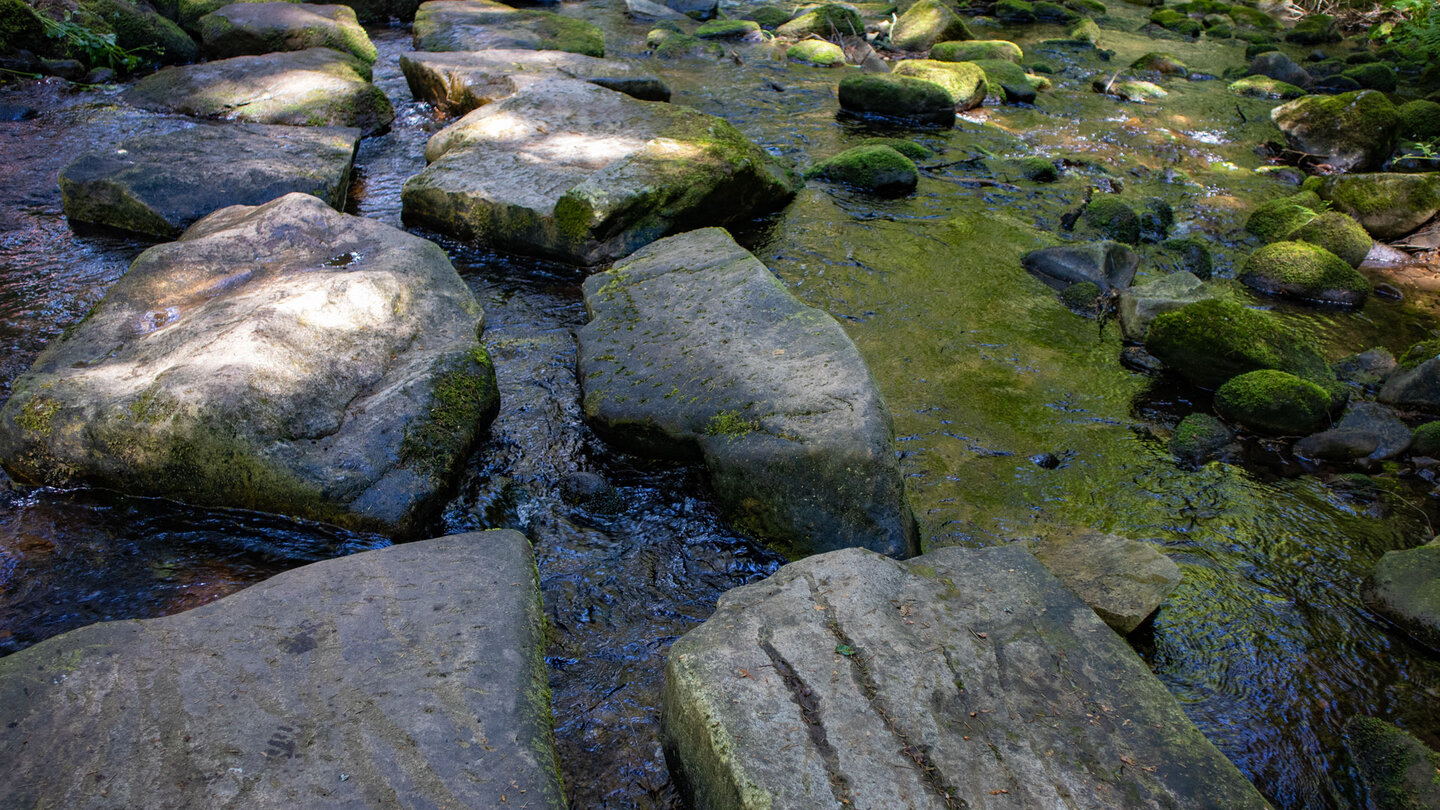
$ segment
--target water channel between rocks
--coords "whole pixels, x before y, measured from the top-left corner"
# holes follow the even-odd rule
[[[805,165],[873,134],[910,136],[940,151],[912,198],[883,200],[812,182],[786,210],[736,233],[803,301],[836,315],[859,345],[894,413],[909,494],[930,545],[986,545],[1066,527],[1087,527],[1155,541],[1185,570],[1184,584],[1132,641],[1206,735],[1281,809],[1364,806],[1338,728],[1356,711],[1397,719],[1432,745],[1440,742],[1440,664],[1362,610],[1356,585],[1385,550],[1414,546],[1430,533],[1422,494],[1379,490],[1349,479],[1302,475],[1283,453],[1256,445],[1253,465],[1182,469],[1165,450],[1163,435],[1204,396],[1129,373],[1119,366],[1117,330],[1072,314],[1018,267],[1021,252],[1060,240],[1060,217],[1078,205],[1086,186],[1121,179],[1129,197],[1161,196],[1176,208],[1180,230],[1215,240],[1218,275],[1232,276],[1245,210],[1287,188],[1255,173],[1254,144],[1271,136],[1265,103],[1227,95],[1222,82],[1170,82],[1164,102],[1141,108],[1089,93],[1089,81],[1116,68],[1070,52],[1035,52],[1058,71],[1036,107],[981,108],[948,130],[893,130],[835,118],[834,72],[785,64],[782,49],[737,45],[724,60],[644,61],[672,84],[674,101],[725,117],[773,152]],[[577,270],[483,252],[439,239],[486,309],[486,343],[496,360],[503,408],[436,531],[513,526],[534,541],[552,638],[549,654],[559,752],[571,807],[678,807],[658,743],[658,698],[664,655],[671,641],[708,616],[721,592],[770,574],[784,560],[725,526],[694,468],[647,462],[610,450],[585,428],[579,411],[573,330],[584,322]],[[0,508],[0,655],[93,621],[165,614],[201,604],[297,564],[387,544],[386,540],[265,516],[93,493],[40,490],[8,494]],[[45,111],[37,121],[0,125],[0,397],[46,343],[83,316],[146,244],[106,234],[72,231],[61,214],[54,174],[74,153],[125,134],[86,127],[88,105],[116,103],[111,91],[71,92],[49,85],[8,92]],[[409,45],[408,29],[372,30],[381,55],[375,78],[398,108],[392,132],[362,142],[349,211],[399,225],[400,185],[423,166],[424,141],[446,122],[410,97],[395,61]],[[1337,357],[1375,344],[1400,351],[1434,326],[1425,306],[1374,301],[1358,314],[1284,308],[1283,313]],[[1116,8],[1103,40],[1121,66],[1147,50],[1170,50],[1195,69],[1216,73],[1244,59],[1239,45],[1156,41],[1133,33],[1144,13]],[[611,57],[641,59],[646,26],[625,22],[619,0],[593,1],[563,8],[602,26]],[[574,470],[596,472],[618,487],[620,507],[610,511],[569,506],[559,495],[559,481]],[[1067,158],[1067,177],[1040,187],[1011,176],[1005,159],[1035,155]],[[1146,249],[1141,278],[1163,273],[1161,253]],[[1027,46],[1058,31],[1037,25],[1016,40]]]

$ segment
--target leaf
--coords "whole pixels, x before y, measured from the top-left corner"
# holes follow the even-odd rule
[[[837,644],[835,648],[835,652],[844,656],[852,656],[856,653],[852,646],[844,644]]]

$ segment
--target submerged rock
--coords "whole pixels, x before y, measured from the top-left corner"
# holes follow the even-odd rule
[[[1440,650],[1440,542],[1432,542],[1421,547],[1386,552],[1370,576],[1362,585],[1361,594],[1366,606],[1387,619],[1421,642],[1436,650]]]
[[[1377,461],[1398,457],[1410,447],[1414,433],[1387,406],[1362,401],[1353,403],[1334,429],[1310,436],[1295,445],[1296,454],[1330,460],[1345,460],[1361,458]]]
[[[1189,272],[1181,271],[1167,275],[1142,285],[1125,289],[1119,297],[1118,316],[1123,338],[1128,341],[1142,342],[1152,320],[1160,314],[1179,309],[1194,302],[1218,297],[1220,293]]]
[[[914,163],[907,157],[888,145],[862,145],[847,150],[818,164],[811,172],[810,176],[884,194],[907,194],[914,191],[918,182],[918,171]]]
[[[1385,240],[1396,239],[1420,228],[1440,210],[1440,173],[1403,174],[1393,173],[1331,175],[1312,182],[1317,195],[1336,209],[1354,218],[1374,239]]]
[[[16,804],[73,808],[249,806],[253,807],[432,806],[502,807],[521,794],[533,808],[563,807],[551,729],[543,614],[528,540],[516,531],[500,530],[433,539],[306,565],[185,613],[147,620],[105,622],[69,632],[0,660],[0,793]]]
[[[1186,718],[1180,706],[1129,647],[1023,548],[1015,545],[982,549],[945,548],[903,564],[862,550],[839,551],[789,564],[767,580],[726,592],[710,619],[675,642],[667,658],[661,727],[667,755],[694,806],[713,808],[820,808],[840,805],[869,808],[1212,807],[1236,810],[1267,807],[1260,795]],[[1095,767],[1099,762],[1136,762],[1136,767]]]
[[[1271,112],[1271,118],[1281,131],[1291,149],[1317,158],[1341,171],[1369,171],[1377,169],[1389,158],[1393,149],[1399,120],[1393,104],[1381,93],[1367,90],[1331,96],[1306,96],[1276,107]]]
[[[555,50],[494,49],[474,52],[413,52],[402,54],[399,63],[414,99],[429,102],[450,115],[463,115],[477,108],[503,99],[536,82],[554,78],[580,79],[646,101],[669,101],[671,92],[664,81],[628,62],[608,60]]]
[[[725,230],[710,228],[670,237],[641,250],[585,283],[586,305],[592,320],[579,331],[579,364],[586,418],[599,433],[635,452],[670,457],[698,456],[705,461],[717,498],[736,527],[800,555],[857,545],[899,557],[915,553],[917,541],[894,451],[891,418],[857,349],[832,317],[799,303],[756,258],[735,244]]]
[[[377,60],[377,51],[350,6],[286,2],[279,0],[275,2],[243,2],[225,6],[198,19],[204,51],[209,58],[220,58],[322,47],[348,53],[370,64]]]
[[[597,57],[605,56],[604,37],[599,28],[586,21],[549,12],[532,9],[519,9],[491,0],[431,0],[422,4],[416,13],[412,31],[415,50],[424,51],[480,51],[497,49],[557,50]]]
[[[1440,806],[1440,780],[1435,775],[1440,772],[1440,754],[1429,748],[1410,733],[1377,718],[1356,716],[1350,719],[1344,726],[1346,747],[1357,764],[1366,790],[1369,806],[1382,810],[1429,810]]]
[[[579,80],[555,79],[535,83],[502,101],[479,108],[432,137],[425,149],[429,167],[406,182],[402,193],[405,221],[504,250],[549,256],[585,266],[619,258],[670,232],[744,219],[776,208],[796,193],[798,178],[724,120],[678,105],[644,102]]]
[[[1069,245],[1038,249],[1025,254],[1021,259],[1022,266],[1046,284],[1061,291],[1075,283],[1092,282],[1103,290],[1124,289],[1130,285],[1138,268],[1139,256],[1127,246],[1116,242],[1103,241],[1081,245]]]
[[[1104,622],[1119,633],[1127,635],[1145,621],[1178,586],[1182,578],[1179,567],[1150,544],[1100,532],[1049,536],[1033,544],[1032,551],[1061,582],[1089,605]]]
[[[0,461],[17,482],[58,486],[92,485],[201,504],[256,509],[402,535],[416,535],[498,407],[492,364],[476,338],[483,313],[439,246],[373,220],[341,214],[309,194],[291,194],[262,206],[225,208],[194,224],[179,240],[146,250],[82,323],[48,347],[18,381],[0,415]]]
[[[314,195],[338,210],[344,207],[360,133],[358,129],[198,123],[178,132],[131,137],[113,148],[82,154],[60,171],[59,182],[66,217],[73,222],[98,224],[153,236],[173,238],[202,217],[230,205],[260,205],[294,191]]]
[[[1168,445],[1170,450],[1180,461],[1197,467],[1219,457],[1228,445],[1234,441],[1234,435],[1222,421],[1208,414],[1193,412],[1184,417],[1173,432]]]
[[[172,111],[200,118],[217,118],[267,124],[358,127],[366,136],[387,130],[395,115],[383,91],[369,82],[370,68],[361,59],[326,48],[312,48],[300,51],[237,57],[200,64],[168,68],[139,80],[123,93],[126,101],[144,109]]]
[[[951,91],[936,83],[922,79],[888,74],[873,74],[848,75],[839,82],[837,93],[840,107],[850,112],[906,119],[925,124],[953,125],[955,119],[956,101]]]
[[[1354,306],[1362,305],[1370,293],[1369,281],[1348,263],[1322,247],[1305,242],[1281,241],[1263,246],[1252,253],[1242,264],[1239,280],[1246,285],[1266,293],[1317,302]]]
[[[1320,384],[1328,390],[1336,384],[1333,373],[1316,347],[1312,343],[1283,326],[1276,317],[1222,298],[1197,302],[1154,317],[1146,336],[1145,347],[1168,366],[1197,385],[1214,388],[1234,376],[1259,369],[1280,369]]]

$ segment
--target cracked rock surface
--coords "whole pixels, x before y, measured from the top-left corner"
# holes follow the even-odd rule
[[[858,350],[832,316],[801,304],[759,260],[739,246],[724,229],[708,228],[660,240],[586,280],[583,291],[591,321],[579,331],[579,362],[585,417],[602,434],[636,452],[661,456],[703,458],[719,501],[737,527],[800,554],[858,545],[898,557],[915,552],[915,534],[894,450],[891,417]]]
[[[0,792],[9,807],[180,809],[185,808],[564,807],[553,752],[541,606],[529,542],[516,531],[503,530],[439,538],[307,565],[186,613],[148,620],[99,623],[64,634],[0,660]]]
[[[662,720],[667,754],[695,806],[713,809],[850,807],[865,810],[980,808],[1262,808],[1268,805],[1232,764],[1188,721],[1177,703],[1128,646],[1019,545],[982,549],[945,548],[903,563],[858,548],[832,552],[787,565],[768,579],[724,594],[713,617],[675,642],[668,657]]]

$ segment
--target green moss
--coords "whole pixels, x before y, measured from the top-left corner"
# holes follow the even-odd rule
[[[1151,52],[1141,56],[1132,63],[1130,67],[1134,70],[1153,72],[1168,76],[1188,76],[1189,72],[1185,64],[1171,54],[1156,52]]]
[[[971,41],[953,41],[939,42],[932,47],[929,55],[931,60],[951,62],[971,62],[977,60],[1003,60],[1019,64],[1023,59],[1023,52],[1019,45],[1003,40],[973,40]]]
[[[1039,157],[1028,157],[1014,161],[1014,165],[1019,174],[1031,182],[1050,183],[1060,179],[1060,170],[1054,161]]]
[[[1002,22],[1008,24],[1023,24],[1036,22],[1038,18],[1035,9],[1035,5],[1027,0],[999,0],[994,4],[993,11],[994,16]]]
[[[986,95],[987,81],[985,72],[975,64],[959,62],[946,62],[916,59],[901,61],[894,66],[892,75],[910,77],[927,81],[944,88],[949,95],[951,104],[961,109],[969,109],[979,105]]]
[[[1440,136],[1440,103],[1427,100],[1413,100],[1397,107],[1398,124],[1397,133],[1402,138],[1415,141],[1429,140]]]
[[[1324,248],[1307,242],[1277,241],[1257,249],[1242,263],[1240,281],[1265,292],[1282,294],[1309,300],[1356,305],[1363,302],[1371,290],[1368,281],[1349,264]]]
[[[599,28],[586,21],[547,12],[525,10],[527,14],[537,19],[536,30],[541,36],[540,44],[543,49],[563,51],[596,57],[605,57],[604,35]]]
[[[1085,207],[1083,218],[1086,224],[1106,238],[1134,245],[1140,242],[1140,220],[1136,212],[1117,195],[1111,194],[1098,195]]]
[[[1073,284],[1065,288],[1060,294],[1060,300],[1066,307],[1075,312],[1089,316],[1094,314],[1098,300],[1102,293],[1100,287],[1092,281]]]
[[[1346,745],[1359,767],[1366,790],[1369,804],[1379,810],[1422,810],[1435,807],[1440,791],[1440,756],[1411,734],[1391,724],[1375,718],[1356,716],[1347,721],[1344,728]]]
[[[860,146],[886,146],[891,148],[913,161],[927,160],[935,157],[935,152],[927,147],[909,140],[897,138],[869,138],[862,142]]]
[[[1152,322],[1145,340],[1145,349],[1186,378],[1201,386],[1214,387],[1234,376],[1259,369],[1280,369],[1312,381],[1328,389],[1336,384],[1333,372],[1313,343],[1288,329],[1274,315],[1250,309],[1232,301],[1212,299],[1190,304],[1180,309],[1159,315]]]
[[[922,51],[941,41],[973,39],[973,35],[951,6],[939,0],[919,0],[894,22],[890,35],[890,46],[896,50],[913,51]]]
[[[16,424],[27,431],[44,435],[48,435],[51,429],[52,418],[59,409],[59,403],[41,395],[35,395],[25,402],[20,412],[15,418]]]
[[[1094,17],[1103,17],[1109,12],[1104,3],[1094,0],[1066,0],[1064,5],[1068,8],[1082,14]]]
[[[26,49],[45,55],[53,52],[49,47],[42,24],[28,4],[19,0],[0,0],[0,53]]]
[[[955,106],[950,92],[936,83],[910,77],[881,74],[846,75],[838,85],[839,106],[850,111],[914,119],[918,121],[948,124],[954,122]]]
[[[1277,31],[1282,27],[1279,20],[1263,11],[1240,4],[1235,4],[1226,12],[1238,25],[1247,25],[1265,31]]]
[[[1067,33],[1068,41],[1093,44],[1098,43],[1101,33],[1099,26],[1092,19],[1084,19],[1072,27]]]
[[[482,429],[497,411],[499,399],[492,360],[484,349],[477,345],[447,368],[438,373],[432,386],[429,409],[425,417],[407,428],[401,447],[402,463],[438,479],[443,478],[463,459]]]
[[[702,47],[719,49],[719,45],[712,43],[703,43],[696,37],[666,28],[657,28],[651,30],[647,35],[646,44],[655,56],[663,58],[672,58],[698,52]]]
[[[969,62],[984,70],[988,87],[986,95],[1000,96],[1011,102],[1024,101],[1033,96],[1035,92],[1049,86],[1049,80],[1030,75],[1020,66],[1006,60],[982,59]]]
[[[786,37],[801,38],[814,34],[824,37],[853,35],[860,36],[864,34],[864,24],[858,13],[854,9],[838,4],[826,4],[785,23],[776,29],[776,33]]]
[[[198,46],[179,26],[147,7],[139,6],[123,0],[81,0],[75,20],[97,31],[113,33],[117,46],[130,51],[146,50],[154,55],[163,63],[191,62],[199,57]]]
[[[1169,450],[1182,461],[1192,464],[1200,464],[1212,457],[1233,440],[1233,436],[1228,428],[1219,420],[1207,414],[1196,412],[1184,417],[1173,432],[1169,444]]]
[[[1229,92],[1239,95],[1250,97],[1274,100],[1287,100],[1299,98],[1305,95],[1305,91],[1298,87],[1263,75],[1254,75],[1242,78],[1230,84],[1227,88]]]
[[[792,14],[791,10],[770,6],[762,6],[748,12],[748,18],[758,23],[763,30],[774,30],[791,19]]]
[[[1440,457],[1440,421],[1430,421],[1415,428],[1410,449],[1410,454],[1433,457]]]
[[[1216,392],[1214,404],[1221,416],[1249,428],[1265,432],[1287,435],[1308,434],[1322,427],[1327,420],[1330,398],[1325,390],[1314,383],[1283,371],[1263,369],[1239,375],[1225,382]]]
[[[705,428],[705,435],[738,438],[760,430],[758,421],[745,419],[739,412],[731,410],[718,413],[712,416]]]
[[[907,193],[914,190],[918,181],[918,171],[911,160],[889,146],[883,145],[861,146],[846,150],[816,167],[811,175],[833,182],[838,182],[872,191],[891,193]]]
[[[1397,76],[1394,68],[1385,64],[1373,63],[1353,67],[1342,71],[1340,75],[1354,80],[1362,87],[1387,93],[1394,92],[1397,86]]]
[[[1440,338],[1431,338],[1414,344],[1399,358],[1398,363],[1399,368],[1406,370],[1412,369],[1427,361],[1440,355]]]
[[[794,62],[824,67],[834,67],[843,66],[846,62],[843,49],[839,46],[824,40],[814,39],[807,39],[792,45],[787,51],[787,59]]]
[[[1285,40],[1292,43],[1304,45],[1318,45],[1342,41],[1342,36],[1337,29],[1333,17],[1325,14],[1310,14],[1299,21],[1285,36]]]
[[[1326,211],[1291,232],[1286,239],[1307,243],[1321,247],[1343,260],[1353,268],[1358,268],[1368,255],[1374,244],[1373,240],[1363,227],[1349,215],[1335,211]]]
[[[704,39],[741,39],[758,35],[760,30],[759,24],[750,20],[725,20],[715,19],[700,25],[695,32],[696,37]]]
[[[1312,191],[1303,191],[1294,195],[1270,201],[1256,208],[1248,217],[1245,226],[1245,231],[1255,235],[1266,243],[1284,239],[1295,230],[1315,218],[1325,205],[1319,196]]]
[[[1203,240],[1193,237],[1166,240],[1161,246],[1164,251],[1179,255],[1179,269],[1188,272],[1203,280],[1211,278],[1213,270],[1213,262],[1211,252],[1208,246]]]

